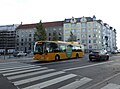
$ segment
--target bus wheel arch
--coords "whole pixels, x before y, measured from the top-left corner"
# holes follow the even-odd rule
[[[60,60],[60,56],[57,54],[55,57],[56,62],[57,61]]]

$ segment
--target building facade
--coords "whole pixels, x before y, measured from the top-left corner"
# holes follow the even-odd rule
[[[34,41],[35,43],[34,39],[34,35],[37,30],[36,27],[37,23],[33,24],[23,24],[22,26],[22,24],[18,26],[18,28],[16,30],[16,51],[20,51],[29,52],[33,51]],[[43,23],[43,28],[44,26],[47,35],[47,39],[45,40],[53,40],[53,36],[55,32],[56,33],[58,37],[58,40],[61,40],[62,42],[63,38],[63,34],[62,36],[63,32],[63,21],[57,21],[55,22],[49,22]]]
[[[16,29],[18,25],[13,25],[15,24],[11,25],[4,25],[0,26],[0,52],[1,54],[5,53],[5,54],[9,53],[13,53],[15,50],[15,42],[16,44],[15,40],[16,34],[15,29]]]
[[[113,51],[116,47],[116,30],[111,27],[108,25],[104,23],[100,20],[96,20],[96,17],[95,16],[91,17],[84,17],[84,16],[80,18],[75,18],[73,17],[69,19],[65,19],[64,22],[64,28],[63,26],[64,32],[64,41],[68,41],[69,38],[71,34],[72,33],[76,39],[75,41],[77,41],[84,45],[86,53],[87,52],[91,51],[89,50],[100,49],[104,49],[108,51]]]
[[[63,21],[59,21],[42,23],[45,30],[47,34],[47,39],[45,40],[49,41],[54,40],[53,38],[55,34],[56,34],[59,41],[69,41],[72,35],[72,41],[77,41],[84,45],[85,51],[88,52],[91,50],[98,49],[104,49],[108,51],[113,51],[117,49],[116,44],[116,29],[115,29],[102,21],[103,20],[96,20],[96,18],[95,16],[91,17],[84,17],[84,16],[80,18],[74,18],[74,17],[67,19],[66,19]],[[33,47],[35,42],[34,37],[34,35],[37,30],[36,28],[37,24],[38,23],[33,23],[35,24],[27,24],[13,25],[0,26],[0,52],[1,52],[5,51],[6,53],[10,51],[20,51],[29,52],[33,51]]]

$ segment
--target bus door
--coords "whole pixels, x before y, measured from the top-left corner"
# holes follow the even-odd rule
[[[46,45],[45,50],[46,48],[45,55],[45,59],[48,60],[54,60],[55,58],[56,53],[57,54],[59,48],[57,43],[48,42],[47,44],[46,42]]]

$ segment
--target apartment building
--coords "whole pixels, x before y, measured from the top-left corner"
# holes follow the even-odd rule
[[[50,41],[53,40],[53,37],[55,33],[58,37],[58,40],[61,41],[69,41],[70,36],[73,35],[74,39],[73,41],[77,41],[84,45],[85,51],[88,52],[91,50],[96,49],[104,49],[108,51],[113,51],[117,48],[116,45],[116,29],[115,29],[107,24],[108,23],[103,23],[103,21],[101,20],[97,20],[95,16],[91,17],[86,17],[82,16],[84,17],[76,18],[72,17],[72,18],[65,19],[64,21],[60,21],[48,22],[43,23],[43,27],[44,27],[47,34],[47,39],[45,39]],[[30,52],[33,51],[33,46],[35,41],[34,40],[34,33],[35,33],[37,29],[36,28],[37,23],[33,23],[35,24],[20,24],[19,26],[17,25],[10,25],[0,26],[0,50],[1,52],[5,51],[6,52],[15,50],[18,51]]]
[[[84,45],[85,47],[85,51],[88,52],[91,50],[96,49],[104,49],[108,51],[113,51],[116,47],[116,30],[111,27],[107,24],[103,23],[103,21],[101,20],[96,20],[96,17],[95,16],[91,17],[84,17],[84,16],[80,18],[74,18],[74,17],[67,19],[64,20],[64,27],[63,25],[64,32],[63,37],[64,35],[64,41],[68,41],[69,38],[71,33],[75,36],[76,40],[77,41]]]
[[[19,51],[29,52],[33,51],[34,41],[35,43],[34,39],[34,35],[36,31],[36,27],[37,23],[33,24],[23,24],[19,25],[17,29],[16,30],[16,50]],[[48,41],[52,40],[54,34],[55,32],[58,36],[59,40],[61,40],[62,42],[63,38],[63,34],[62,36],[63,32],[63,21],[57,21],[53,22],[49,22],[43,23],[43,27],[44,27],[47,34],[47,39],[45,40],[50,40]]]
[[[15,42],[16,44],[15,40],[16,34],[15,30],[18,25],[13,25],[15,24],[11,25],[4,25],[0,26],[0,52],[1,54],[5,53],[5,54],[14,52],[15,50]]]

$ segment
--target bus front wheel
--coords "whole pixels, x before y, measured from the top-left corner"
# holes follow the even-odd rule
[[[56,61],[60,60],[60,56],[58,55],[56,55],[55,58]]]

